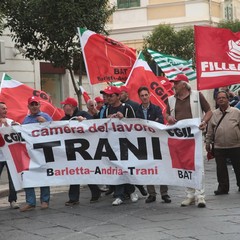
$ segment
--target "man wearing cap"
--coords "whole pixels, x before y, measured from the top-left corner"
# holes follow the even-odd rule
[[[107,95],[104,91],[110,87],[106,87],[105,89],[100,91],[101,95],[102,93],[103,105],[100,109],[98,114],[98,118],[102,119],[103,117],[103,115],[108,105],[108,100]]]
[[[102,107],[104,105],[104,101],[103,98],[102,98],[99,96],[97,96],[97,98],[96,96],[94,100],[96,101],[96,109],[99,111]]]
[[[133,107],[135,114],[138,109],[139,107],[139,104],[137,102],[133,101],[130,98],[129,100],[128,92],[128,88],[125,86],[121,86],[120,89],[120,99],[122,103],[130,104],[129,105]]]
[[[93,117],[85,111],[81,111],[78,107],[78,102],[73,98],[69,97],[60,103],[63,105],[63,109],[65,113],[65,116],[60,120],[66,120],[75,119],[79,121],[82,121],[88,119],[92,119]],[[70,206],[77,205],[79,204],[80,190],[80,186],[81,185],[78,184],[74,185],[70,185],[69,192],[68,191],[69,199],[66,203],[65,201],[65,206]],[[93,203],[99,200],[101,194],[100,190],[97,185],[88,185],[92,194],[92,196],[89,203]]]
[[[120,90],[119,88],[114,86],[110,86],[104,90],[104,92],[107,96],[108,100],[108,105],[103,115],[103,118],[117,118],[122,119],[123,117],[128,118],[135,118],[135,114],[134,111],[130,105],[123,103],[121,103],[120,98]],[[129,195],[133,203],[138,201],[138,196],[135,192],[135,188],[134,185],[128,184],[121,184],[115,186],[115,191],[114,195],[116,198],[112,203],[113,206],[117,206],[123,203],[125,196],[125,194]]]
[[[40,111],[40,102],[37,97],[32,96],[28,100],[28,107],[30,114],[27,115],[23,121],[22,125],[23,124],[40,123],[48,121],[52,121],[52,118],[46,113]],[[25,188],[26,200],[26,204],[20,208],[20,211],[23,212],[33,210],[36,206],[36,197],[34,188]],[[40,187],[40,193],[41,209],[46,209],[49,207],[50,193],[50,187]]]
[[[167,107],[166,119],[169,124],[174,124],[180,120],[192,118],[201,118],[201,122],[199,126],[200,131],[206,128],[208,122],[212,116],[212,112],[209,104],[203,95],[203,94],[197,91],[191,90],[191,86],[189,85],[189,81],[186,75],[182,74],[178,74],[175,79],[169,81],[174,83],[174,87],[175,95],[169,97]],[[187,193],[187,197],[181,204],[182,207],[194,204],[197,200],[197,206],[201,208],[205,207],[206,205],[204,191],[204,189],[199,189],[187,188],[186,193]],[[206,113],[202,117],[202,112]]]
[[[130,105],[133,109],[136,115],[136,113],[139,107],[139,103],[136,102],[131,100],[130,98],[129,100],[128,91],[128,87],[124,86],[121,86],[120,89],[120,101],[123,103]],[[135,185],[139,190],[143,196],[147,196],[147,192],[143,186],[141,185]]]

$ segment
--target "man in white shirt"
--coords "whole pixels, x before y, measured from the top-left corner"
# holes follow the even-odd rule
[[[6,160],[1,150],[0,151],[0,176],[1,176],[4,166],[6,166],[8,175],[9,183],[9,193],[8,200],[10,204],[10,207],[14,209],[18,209],[19,207],[19,205],[17,203],[17,194],[14,187],[12,180],[7,164]],[[15,121],[12,120],[8,118],[6,118],[7,112],[7,107],[5,103],[4,102],[0,102],[0,127],[5,127],[10,126],[16,124]]]

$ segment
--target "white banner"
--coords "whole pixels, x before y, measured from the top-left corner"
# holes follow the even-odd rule
[[[155,122],[138,119],[100,119],[96,120],[87,120],[82,122],[74,121],[62,121],[31,124],[19,126],[0,128],[0,145],[7,160],[16,189],[30,187],[78,184],[108,184],[115,185],[123,183],[128,183],[144,185],[158,184],[185,186],[200,189],[202,186],[203,172],[202,134],[198,127],[200,119],[191,119],[179,121],[174,126],[166,126]]]

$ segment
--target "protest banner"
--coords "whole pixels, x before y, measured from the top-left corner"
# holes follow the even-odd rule
[[[87,120],[82,122],[70,121],[48,122],[0,128],[0,144],[1,148],[9,164],[10,171],[16,188],[23,187],[51,186],[75,184],[111,184],[115,185],[125,183],[154,185],[159,184],[186,186],[200,189],[202,185],[203,169],[202,138],[202,134],[198,127],[200,119],[189,119],[180,121],[173,125],[166,126],[156,122],[139,119],[99,119],[97,120]]]

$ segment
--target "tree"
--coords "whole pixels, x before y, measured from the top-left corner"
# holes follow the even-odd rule
[[[3,16],[0,10],[0,36],[1,36],[4,29],[3,18]]]
[[[113,12],[115,7],[110,6],[107,0],[93,0],[89,1],[83,0],[50,0],[2,0],[0,4],[0,10],[4,15],[7,24],[4,26],[9,28],[11,32],[11,36],[15,43],[16,48],[20,48],[24,50],[24,57],[31,59],[50,61],[55,67],[63,67],[69,71],[74,88],[80,102],[81,93],[74,77],[73,71],[74,69],[74,57],[80,60],[79,66],[80,70],[79,79],[79,83],[81,85],[83,64],[79,38],[77,34],[77,27],[84,27],[98,33],[107,33],[105,29],[105,24]]]
[[[239,32],[240,30],[240,22],[237,18],[237,20],[223,20],[219,22],[217,26],[220,28],[224,28],[229,29],[233,32]]]
[[[151,34],[147,36],[144,40],[144,44],[143,49],[145,53],[147,49],[147,48],[160,52],[164,54],[175,56],[183,59],[186,60],[193,58],[194,54],[194,31],[192,27],[186,27],[178,31],[175,30],[174,27],[168,24],[161,24],[156,27],[153,30]]]

